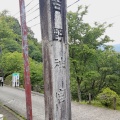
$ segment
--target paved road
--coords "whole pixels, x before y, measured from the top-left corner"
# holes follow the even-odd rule
[[[19,116],[17,116],[14,114],[12,114],[14,113],[10,111],[12,110],[10,110],[5,107],[0,105],[0,114],[3,114],[4,118],[6,118],[6,120],[21,120],[17,117]]]
[[[120,112],[118,111],[105,109],[93,107],[88,105],[80,105],[76,103],[72,102],[72,120],[120,120]],[[14,110],[20,114],[24,116],[26,116],[26,112],[25,99],[25,92],[22,90],[21,90],[14,88],[3,86],[5,87],[0,87],[0,102],[1,102]],[[33,120],[45,120],[44,111],[44,100],[42,95],[32,93],[34,94],[32,94],[33,116]]]

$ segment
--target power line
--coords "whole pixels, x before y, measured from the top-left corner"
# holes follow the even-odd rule
[[[38,8],[36,9],[27,15],[25,16],[28,16],[38,10],[40,9]]]
[[[31,28],[40,24],[41,23],[38,23],[30,27]]]
[[[28,7],[34,0],[32,0],[24,7]],[[14,17],[21,12],[19,11],[13,15]],[[38,4],[37,3],[37,5],[38,5]],[[29,11],[30,11],[30,10],[29,9]]]
[[[29,13],[29,14],[25,16],[28,16],[38,10],[40,8],[38,8],[31,12],[30,14],[29,12],[34,9],[38,4],[39,6],[39,3],[37,3],[37,4],[27,11],[26,13]],[[66,7],[68,8],[72,6],[81,0],[77,0],[77,1]],[[40,15],[37,16],[27,22],[28,23],[39,17]],[[31,0],[25,7],[29,6],[34,0]],[[38,23],[32,26],[30,27],[33,27],[41,23]],[[20,12],[17,12],[14,16],[18,14]]]
[[[40,9],[38,8],[36,9],[30,13],[26,15],[26,17],[35,12]],[[17,19],[19,18],[18,16]],[[26,13],[27,13],[27,12],[26,11]]]
[[[31,0],[25,7],[29,6],[34,0]]]
[[[81,0],[77,0],[77,1],[73,3],[66,8],[68,8],[80,1]],[[36,17],[32,19],[27,22],[28,23],[37,18],[38,16],[39,18],[39,15],[37,16]],[[30,11],[39,4],[40,3],[37,4],[32,8],[28,11],[26,13]],[[40,8],[38,8],[29,14],[27,16],[38,10]],[[34,25],[31,27],[36,26],[36,24]],[[32,0],[32,1],[33,1],[34,0]],[[40,23],[39,22],[39,24],[40,24]]]
[[[34,9],[38,4],[39,6],[39,3],[38,3],[26,12],[27,13]],[[66,7],[68,8],[72,6],[81,0],[77,0],[77,1]],[[28,7],[34,0],[32,0],[24,7]],[[15,16],[21,11],[19,11],[12,16]],[[37,8],[37,10],[38,10],[38,9]],[[35,11],[34,10],[34,12],[35,12]],[[33,12],[32,11],[32,13],[33,13]],[[30,12],[30,14],[31,14],[31,13]]]
[[[27,11],[26,13],[30,12],[32,9],[36,7],[39,3],[37,4]]]
[[[28,23],[40,16],[40,15],[37,16],[27,22]]]
[[[81,0],[77,0],[77,1],[66,7],[68,8],[72,6]]]
[[[13,15],[14,17],[18,14],[19,14],[20,11],[19,11]]]
[[[77,0],[77,1],[66,7],[68,8],[72,6],[81,0]],[[37,18],[38,16],[39,18],[39,15],[34,18],[28,21],[27,23]],[[38,8],[29,14],[27,16],[38,10],[40,8]],[[31,28],[40,24],[41,23],[38,23],[30,27]],[[39,2],[36,6],[35,4],[35,7],[39,4]],[[29,12],[32,8],[28,11],[26,12]],[[33,6],[33,8],[34,8],[34,7]]]
[[[37,4],[27,11],[26,13],[28,13],[38,5],[40,3]],[[36,11],[37,11],[37,9],[35,10],[29,14],[27,15],[25,16],[27,16]],[[15,15],[16,15],[21,11],[18,12],[13,16],[15,17]],[[19,17],[18,17],[15,19],[19,19]],[[38,9],[39,9],[39,8],[38,7]]]

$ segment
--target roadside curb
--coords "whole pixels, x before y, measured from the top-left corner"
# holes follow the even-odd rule
[[[31,92],[31,93],[36,95],[43,96],[44,98],[44,94],[38,92],[32,91]],[[9,87],[16,89],[18,89],[24,91],[26,90],[24,88],[16,87],[12,87],[8,85],[3,85]]]
[[[44,94],[37,92],[31,91],[31,93],[36,95],[43,96],[44,98]],[[25,91],[25,89],[23,88],[15,87],[20,90]]]
[[[14,111],[8,107],[4,105],[0,104],[0,107],[4,109],[9,113],[10,113],[18,119],[21,120],[26,120],[26,119]],[[6,116],[5,115],[5,117],[6,117]]]

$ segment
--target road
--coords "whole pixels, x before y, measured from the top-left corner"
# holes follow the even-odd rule
[[[120,112],[115,110],[111,110],[100,108],[95,107],[88,105],[81,105],[77,103],[73,102],[72,103],[72,120],[120,120]],[[9,107],[23,116],[26,116],[26,112],[25,97],[25,93],[23,89],[19,89],[5,86],[4,87],[0,87],[0,102],[1,102],[5,105]],[[32,93],[32,97],[33,115],[33,120],[45,120],[44,105],[44,99],[43,95],[37,94],[39,93]]]

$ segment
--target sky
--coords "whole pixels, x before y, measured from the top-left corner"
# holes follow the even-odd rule
[[[106,33],[104,33],[111,37],[110,38],[114,40],[114,42],[108,44],[114,45],[112,44],[120,44],[120,0],[80,0],[80,1],[68,8],[67,11],[71,11],[75,12],[77,9],[78,5],[82,5],[85,6],[85,5],[89,6],[88,10],[88,14],[84,17],[84,21],[90,23],[88,24],[93,25],[94,22],[99,22],[101,23],[106,22],[109,24],[113,23],[113,27],[107,29]],[[40,22],[39,11],[38,6],[39,8],[38,2],[39,4],[39,0],[25,0],[25,4],[29,6],[26,7],[26,11],[30,11],[25,14],[27,15],[26,16],[27,26],[31,28],[35,34],[35,38],[37,38],[39,42],[41,39]],[[8,0],[0,0],[0,12],[5,9],[8,10],[10,15],[16,17],[19,21],[20,17],[18,16],[20,16],[18,12],[19,12],[19,0],[10,0],[7,4]],[[78,0],[67,0],[67,6],[71,5],[73,3]],[[28,10],[32,9],[31,11]],[[28,3],[32,2],[31,3],[31,4]],[[35,18],[36,17],[38,18]]]

